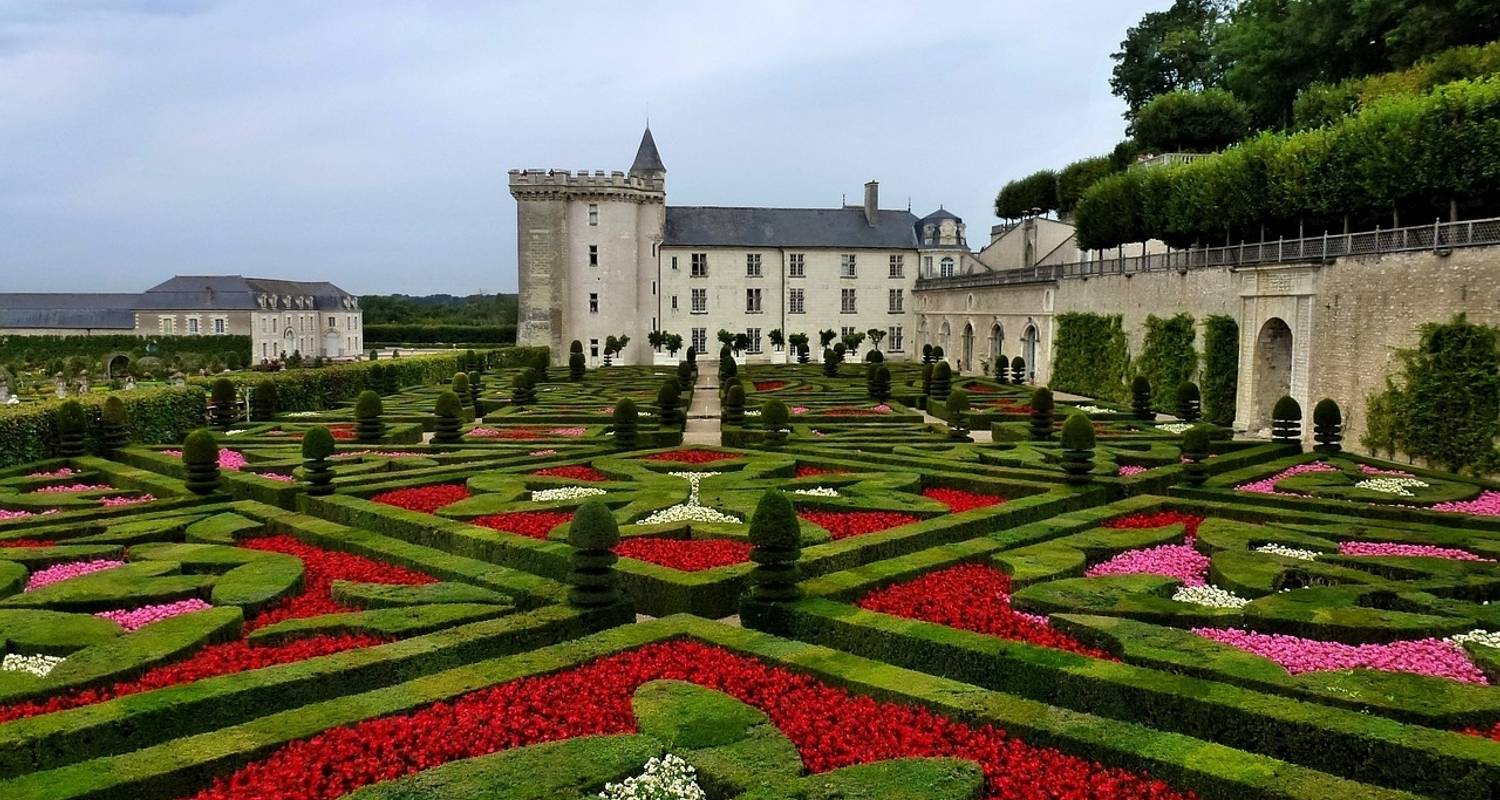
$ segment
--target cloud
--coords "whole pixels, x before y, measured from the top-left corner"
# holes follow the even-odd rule
[[[1005,179],[1108,149],[1121,136],[1120,105],[1107,93],[1108,56],[1128,26],[1153,3],[1094,0],[1069,4],[954,2],[935,9],[885,2],[776,2],[765,4],[581,3],[561,13],[553,3],[461,3],[75,0],[67,3],[0,3],[0,143],[12,157],[0,160],[0,272],[11,289],[58,290],[83,283],[101,290],[136,290],[177,272],[229,272],[329,279],[358,292],[512,290],[515,285],[514,205],[506,189],[506,170],[527,167],[624,169],[648,113],[669,170],[669,203],[832,205],[871,178],[881,179],[884,205],[927,211],[941,204],[965,217],[979,244],[994,193]]]

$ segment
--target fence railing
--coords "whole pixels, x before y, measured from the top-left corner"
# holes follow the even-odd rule
[[[947,277],[919,277],[915,290],[955,289],[1173,270],[1177,271],[1287,263],[1320,262],[1339,257],[1418,251],[1444,251],[1456,248],[1500,244],[1500,217],[1388,229],[1257,242],[1220,247],[1186,249],[1127,256],[1106,254],[1088,260]]]

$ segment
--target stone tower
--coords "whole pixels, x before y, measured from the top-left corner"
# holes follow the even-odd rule
[[[565,363],[571,340],[579,339],[591,361],[599,360],[605,340],[610,335],[628,334],[632,341],[617,363],[644,363],[650,359],[646,336],[654,325],[657,255],[665,227],[665,169],[649,128],[644,133],[630,171],[510,170],[509,189],[517,204],[518,287],[519,305],[517,340],[520,345],[550,346],[553,363]]]

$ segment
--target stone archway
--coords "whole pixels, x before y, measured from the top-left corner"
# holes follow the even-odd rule
[[[1254,352],[1253,374],[1255,398],[1255,416],[1251,429],[1256,430],[1270,427],[1273,407],[1281,397],[1291,394],[1292,386],[1293,351],[1293,334],[1289,325],[1279,317],[1270,317],[1262,325],[1256,337]]]

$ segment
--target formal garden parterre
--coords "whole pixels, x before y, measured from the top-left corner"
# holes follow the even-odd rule
[[[1155,798],[1492,797],[1500,777],[1500,586],[1500,485],[1348,453],[1334,437],[1308,453],[1288,430],[1276,441],[1243,441],[1197,418],[1197,408],[1063,398],[1003,379],[955,376],[940,364],[853,363],[746,367],[736,361],[575,371],[503,349],[351,365],[306,387],[290,369],[241,391],[189,386],[151,409],[105,410],[28,406],[44,441],[12,453],[0,476],[0,796],[22,798],[628,797],[629,786],[671,785],[679,798]],[[684,436],[694,397],[715,399],[717,442]]]

